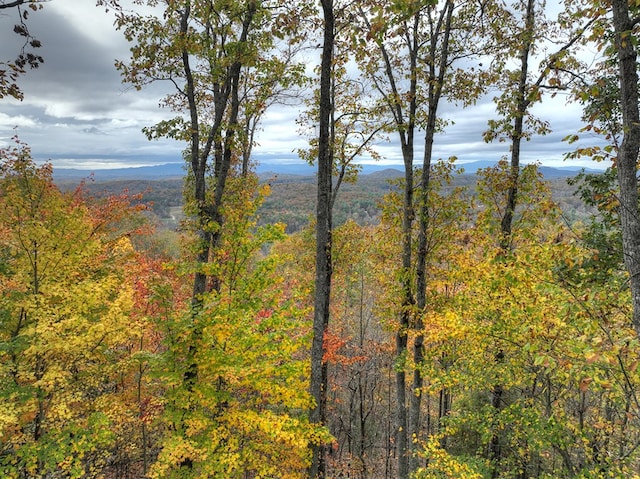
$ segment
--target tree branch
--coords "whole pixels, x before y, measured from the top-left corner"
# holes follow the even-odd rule
[[[27,1],[25,0],[17,0],[10,3],[6,4],[3,4],[5,3],[0,4],[0,9],[4,9],[11,8],[22,5],[23,4]]]
[[[31,3],[41,3],[44,1],[48,1],[46,0],[14,0],[14,1],[7,3],[0,3],[0,10],[5,9],[16,7],[26,4]]]

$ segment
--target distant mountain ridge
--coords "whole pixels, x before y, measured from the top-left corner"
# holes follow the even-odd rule
[[[127,180],[134,179],[157,180],[163,179],[180,178],[184,176],[186,171],[183,163],[167,163],[161,165],[107,169],[93,169],[53,168],[53,175],[55,180],[79,180],[92,177],[97,181]]]
[[[108,169],[83,169],[53,168],[54,179],[58,181],[69,180],[80,180],[91,177],[96,181],[133,180],[137,179],[152,180],[159,180],[177,178],[182,178],[186,172],[184,163],[167,163],[162,165]],[[256,171],[263,178],[281,175],[304,176],[314,176],[316,171],[314,166],[303,163],[270,163],[258,165]],[[392,178],[402,175],[402,167],[390,165],[364,164],[362,170],[362,174],[368,175],[370,174]],[[540,170],[546,178],[557,178],[573,176],[583,169],[575,166],[558,167],[541,166]],[[475,174],[478,169],[494,166],[496,162],[486,161],[477,161],[458,165],[465,169],[465,174]],[[600,170],[585,168],[587,172],[599,172]]]

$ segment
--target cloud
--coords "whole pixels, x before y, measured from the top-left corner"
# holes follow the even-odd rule
[[[114,65],[116,59],[127,60],[130,46],[113,26],[113,16],[90,2],[73,2],[57,1],[46,3],[44,10],[31,14],[28,27],[43,44],[41,53],[46,61],[39,69],[30,71],[19,80],[26,96],[23,102],[4,99],[0,102],[0,141],[6,141],[17,132],[21,139],[30,145],[35,158],[43,161],[51,158],[55,166],[86,165],[117,166],[182,162],[183,143],[170,140],[148,141],[141,130],[175,114],[159,107],[160,101],[173,87],[167,83],[156,83],[138,92],[122,84],[120,76]],[[488,120],[497,116],[491,97],[487,96],[472,107],[463,109],[447,104],[441,105],[441,114],[454,122],[435,137],[434,158],[458,157],[461,162],[480,160],[497,160],[509,153],[509,145],[505,143],[485,143],[481,137]],[[523,161],[542,161],[548,164],[563,165],[563,154],[574,146],[562,143],[561,139],[581,127],[579,105],[566,105],[564,98],[556,97],[536,106],[534,112],[541,118],[549,121],[553,132],[523,144]],[[296,120],[303,105],[274,106],[267,114],[256,139],[258,144],[254,149],[255,159],[293,161],[297,160],[296,149],[307,147],[307,138],[301,136]],[[403,165],[397,135],[390,134],[390,142],[378,145],[386,164]],[[5,35],[6,41],[0,42],[0,59],[14,58],[20,47],[18,35]],[[11,16],[0,16],[1,31],[10,32],[15,21]],[[418,134],[416,160],[421,161],[423,148]],[[592,137],[585,137],[584,144],[600,140]]]
[[[38,125],[37,119],[24,115],[9,115],[0,112],[0,128],[4,130],[5,129],[11,129],[15,128],[20,127],[32,128]]]
[[[94,126],[87,128],[85,128],[82,130],[84,133],[98,135],[106,135],[106,133],[98,128]]]
[[[159,108],[159,100],[166,92],[167,85],[157,85],[139,92],[124,86],[114,64],[117,58],[126,59],[129,53],[128,46],[121,33],[115,31],[112,16],[88,2],[52,2],[46,4],[44,9],[31,15],[29,19],[29,29],[42,43],[41,53],[46,62],[38,69],[29,71],[20,78],[20,85],[26,95],[23,102],[5,98],[0,105],[0,138],[7,138],[16,133],[31,146],[34,157],[41,161],[52,158],[54,165],[69,167],[74,160],[80,164],[102,162],[104,166],[120,166],[129,162],[134,165],[163,163],[170,161],[181,162],[182,144],[169,140],[148,142],[141,129],[169,116],[171,112]],[[10,41],[0,44],[0,58],[13,58],[21,46],[11,34]],[[9,32],[16,18],[0,17],[0,28]]]

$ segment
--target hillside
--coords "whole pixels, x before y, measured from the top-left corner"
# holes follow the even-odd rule
[[[289,233],[297,231],[306,226],[314,214],[316,198],[316,189],[315,176],[265,172],[260,174],[260,180],[270,185],[271,193],[259,210],[260,224],[284,222]],[[151,203],[153,212],[163,226],[170,229],[176,228],[182,215],[181,208],[183,200],[182,195],[183,180],[178,177],[150,179],[121,179],[87,182],[87,188],[91,195],[98,196],[126,191],[132,194],[143,193],[145,201]],[[356,184],[345,183],[341,185],[334,213],[334,223],[338,226],[350,218],[360,224],[376,223],[379,219],[381,198],[394,188],[391,181],[402,176],[401,171],[394,169],[383,169],[366,174],[361,174]],[[569,221],[575,221],[586,217],[591,213],[574,195],[575,187],[568,185],[566,180],[576,172],[551,168],[545,168],[544,172],[551,187],[553,196],[559,203]],[[463,185],[472,188],[476,180],[474,174],[465,174],[456,178],[456,185]],[[58,184],[64,188],[73,188],[77,183],[77,179],[58,180]]]

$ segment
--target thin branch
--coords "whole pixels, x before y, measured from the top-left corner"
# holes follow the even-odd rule
[[[29,0],[15,0],[15,1],[8,3],[1,3],[0,6],[0,10],[2,9],[6,9],[16,7],[22,5],[26,3],[30,3]]]

